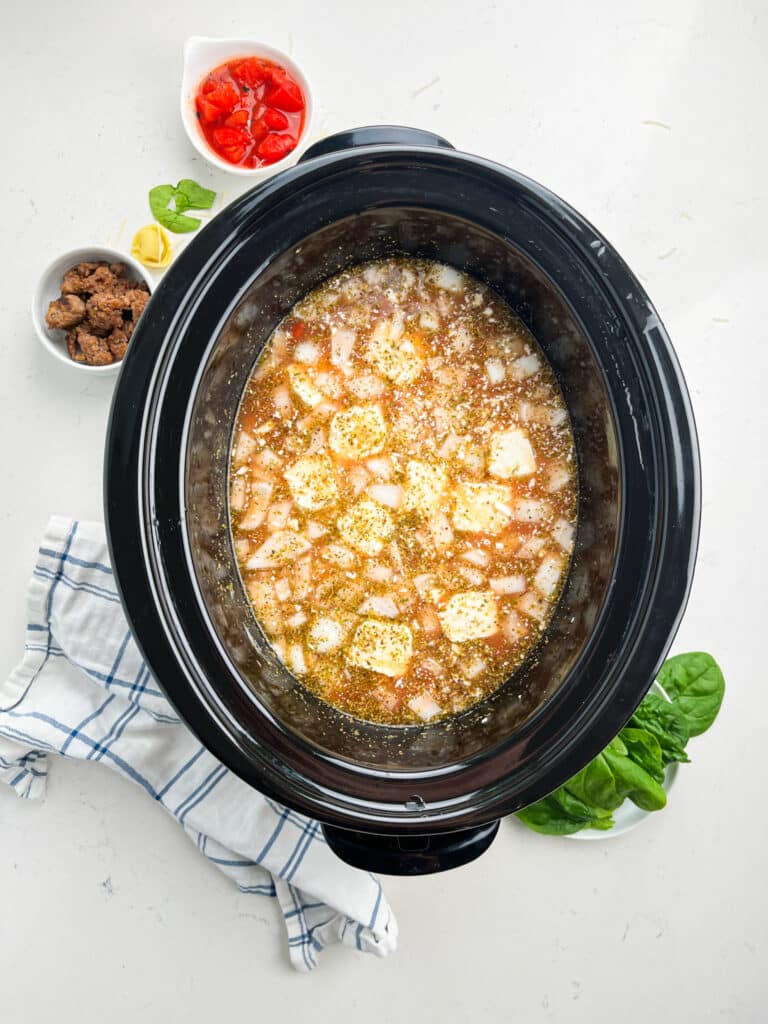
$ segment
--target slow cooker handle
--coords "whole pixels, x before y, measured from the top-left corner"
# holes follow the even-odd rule
[[[360,127],[335,133],[315,143],[306,150],[298,161],[300,163],[313,158],[342,150],[364,146],[379,146],[383,145],[432,147],[454,149],[451,143],[439,135],[425,130],[402,126],[379,125]]]
[[[323,824],[322,829],[331,850],[342,860],[352,866],[373,872],[394,875],[420,875],[447,870],[469,863],[487,850],[499,830],[499,819],[488,824],[449,833],[433,834],[390,835],[364,833]]]

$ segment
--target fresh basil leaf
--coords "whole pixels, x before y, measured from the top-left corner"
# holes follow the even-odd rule
[[[517,817],[531,829],[542,834],[561,835],[568,835],[590,827],[604,830],[612,827],[613,821],[609,813],[593,808],[567,793],[562,788],[517,813]]]
[[[167,206],[174,197],[175,189],[170,185],[158,185],[149,191],[149,203],[151,211],[156,220],[165,228],[175,233],[187,233],[196,230],[200,225],[200,219],[188,217],[181,213],[171,209]]]
[[[192,179],[181,179],[176,186],[176,190],[177,210],[178,208],[178,199],[179,195],[183,196],[186,203],[186,208],[197,209],[210,209],[216,197],[216,192],[201,186]]]
[[[690,736],[700,735],[712,725],[720,709],[724,697],[725,685],[723,674],[716,661],[708,654],[701,652],[692,652],[678,655],[666,660],[659,674],[658,681],[687,721]]]
[[[657,737],[644,729],[628,726],[623,729],[619,735],[627,750],[629,757],[647,771],[656,782],[663,783],[665,776],[661,747]]]
[[[173,195],[173,202],[176,212],[183,213],[190,208],[190,204],[182,192],[175,191]]]
[[[658,694],[648,693],[636,710],[629,723],[631,727],[643,729],[656,737],[661,749],[663,766],[676,761],[685,763],[689,761],[685,748],[690,735],[686,718],[676,706]]]
[[[616,780],[617,791],[634,802],[640,808],[647,811],[661,810],[666,804],[666,793],[662,786],[642,767],[625,754],[618,753],[609,746],[604,752],[604,756]]]

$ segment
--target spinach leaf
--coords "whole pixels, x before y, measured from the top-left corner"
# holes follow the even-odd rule
[[[615,777],[602,752],[583,769],[568,781],[564,787],[569,793],[585,803],[601,809],[614,810],[623,802],[624,795],[618,792]]]
[[[176,207],[179,211],[179,199],[181,196],[185,204],[184,208],[199,209],[210,209],[216,197],[216,192],[203,187],[191,179],[182,179],[177,183],[175,196]]]
[[[616,786],[622,797],[627,797],[643,810],[652,811],[662,809],[666,804],[666,793],[662,786],[638,764],[627,755],[627,747],[620,741],[614,740],[606,749],[603,754],[616,780]]]
[[[200,225],[201,221],[196,218],[187,217],[183,213],[170,209],[168,204],[174,198],[175,190],[172,185],[158,185],[149,191],[149,205],[155,219],[165,228],[175,233],[186,233],[196,230]]]
[[[619,735],[627,750],[628,756],[647,771],[649,775],[659,783],[663,783],[665,775],[660,743],[654,735],[644,729],[628,726],[623,729]]]
[[[609,813],[590,806],[569,794],[562,788],[517,813],[518,818],[533,830],[543,834],[560,835],[568,835],[589,827],[604,830],[610,829],[614,822]]]
[[[724,677],[716,661],[708,654],[701,652],[692,652],[678,655],[667,660],[659,673],[658,680],[671,699],[674,705],[684,716],[688,725],[690,736],[696,736],[706,731],[713,723],[721,706],[725,689]]]
[[[643,729],[654,736],[660,744],[663,766],[676,761],[684,763],[690,761],[684,749],[690,736],[687,722],[683,714],[676,706],[657,694],[649,692],[636,710],[629,723],[631,727]]]

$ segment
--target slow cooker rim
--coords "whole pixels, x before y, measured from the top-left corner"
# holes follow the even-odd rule
[[[565,205],[570,216],[568,223],[573,227],[573,218],[581,222],[580,227],[583,233],[585,227],[592,231],[591,226],[577,213],[537,183],[533,182],[523,176],[478,157],[471,157],[467,155],[442,151],[441,156],[452,161],[458,159],[470,162],[476,166],[501,174],[506,178],[511,176],[528,189],[532,189],[539,197],[543,196],[550,202],[554,199],[559,203]],[[351,153],[334,154],[319,158],[310,165],[305,165],[297,170],[302,174],[318,170],[314,165],[318,162],[323,165],[333,165],[344,159],[352,159],[364,155],[369,158],[379,154],[389,157],[393,155],[393,150],[382,147],[365,147],[365,151],[355,151]],[[609,247],[612,255],[619,262],[619,270],[623,269],[627,275],[637,294],[645,299],[648,307],[652,309],[642,288],[612,247]],[[411,155],[422,155],[426,152],[431,159],[434,155],[434,150],[425,150],[421,147],[398,147],[396,155],[401,158]],[[342,815],[334,816],[329,808],[324,805],[321,815],[324,820],[335,820],[341,824],[349,823],[350,817]],[[230,208],[231,215],[230,220],[234,218],[236,211],[254,201],[254,193],[249,193]],[[410,823],[415,827],[424,826],[427,822],[432,828],[436,823],[433,816],[426,815],[415,819],[411,818]],[[151,529],[147,529],[144,539],[144,549],[147,553],[153,550],[153,545],[150,541]],[[470,819],[459,816],[450,817],[451,827],[456,827]],[[399,817],[396,822],[390,822],[394,831],[404,828],[407,824]],[[156,381],[161,369],[159,359],[153,368],[152,381]],[[661,339],[668,351],[672,352],[666,333],[662,330]],[[677,375],[682,394],[686,394],[683,379],[677,366]],[[309,813],[318,813],[318,808],[316,804],[311,804],[303,808]],[[110,544],[113,549],[113,559],[117,555],[111,530],[110,529]],[[257,189],[259,201],[264,198],[265,187]],[[289,801],[296,805],[296,792],[292,789]],[[278,788],[271,794],[280,798],[284,798],[284,794]],[[107,487],[107,501],[109,501],[109,473],[104,479]],[[110,434],[108,441],[108,454],[110,450],[110,441],[114,424],[111,419]],[[265,780],[259,777],[258,782],[260,788],[265,789]],[[485,815],[486,820],[498,813],[498,809]],[[206,731],[206,744],[211,746],[210,736]],[[148,389],[148,393],[154,393],[154,382]],[[168,345],[171,332],[169,328],[166,334]],[[683,603],[677,615],[677,622],[682,613]],[[229,754],[231,759],[231,751],[226,751],[222,748],[221,754]],[[204,723],[206,730],[210,728],[210,720]],[[145,440],[144,430],[142,430],[142,448]],[[288,186],[290,182],[282,182],[280,187]],[[139,459],[139,465],[144,460],[143,452]],[[184,714],[185,719],[189,717],[188,707]],[[286,172],[286,174],[297,176],[295,172]],[[149,410],[148,405],[145,409],[145,418]],[[691,552],[695,552],[695,543],[693,543]],[[473,813],[472,821],[478,820]],[[695,431],[692,430],[692,438],[695,438]],[[366,820],[370,822],[370,817],[366,814]],[[377,821],[377,825],[386,823]],[[119,398],[116,392],[116,403]],[[107,519],[109,525],[110,519],[108,514]],[[693,461],[698,462],[694,455]],[[596,232],[594,237],[600,237]],[[223,755],[221,759],[228,760]],[[690,426],[694,427],[691,419]],[[151,587],[153,582],[148,580]],[[189,288],[186,293],[189,297]],[[689,560],[692,561],[693,553]],[[146,417],[143,424],[146,425]],[[689,571],[685,575],[690,576]],[[676,360],[672,357],[676,365]],[[119,560],[119,555],[115,560]]]

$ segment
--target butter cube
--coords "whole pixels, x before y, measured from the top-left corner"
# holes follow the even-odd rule
[[[506,485],[491,483],[460,483],[455,487],[454,498],[453,524],[456,530],[463,532],[482,532],[490,534],[500,533],[510,522],[513,515],[511,488]]]
[[[439,466],[420,460],[411,460],[407,463],[406,472],[407,483],[405,505],[406,510],[415,511],[426,517],[439,508],[444,495],[447,482],[447,475],[444,469]]]
[[[338,530],[343,540],[358,551],[370,556],[380,554],[385,542],[392,536],[394,525],[390,513],[382,506],[367,497],[363,497],[358,501],[343,515],[337,521]]]
[[[463,642],[492,636],[498,631],[497,604],[494,594],[489,591],[465,591],[454,594],[443,609],[437,612],[444,634],[453,642]]]
[[[314,409],[325,397],[322,391],[314,384],[310,371],[306,368],[292,363],[287,370],[291,389],[304,405]]]
[[[390,677],[401,676],[407,671],[413,651],[411,630],[403,623],[386,622],[375,619],[366,619],[357,628],[347,654],[347,660],[350,665],[381,673]]]
[[[378,453],[383,449],[387,434],[386,424],[380,408],[376,405],[353,406],[334,414],[329,431],[329,446],[334,453],[346,460],[358,460]]]
[[[301,508],[307,510],[318,510],[336,502],[338,495],[333,465],[327,454],[320,453],[301,457],[288,467],[284,475],[296,504]]]
[[[492,475],[502,479],[525,476],[533,474],[537,468],[534,453],[527,435],[522,429],[512,428],[505,431],[494,434],[491,439],[488,463],[488,470]]]
[[[392,325],[386,321],[378,324],[371,336],[364,350],[364,359],[397,386],[407,385],[416,380],[423,369],[424,361],[412,339],[405,335],[395,338],[391,336]]]

